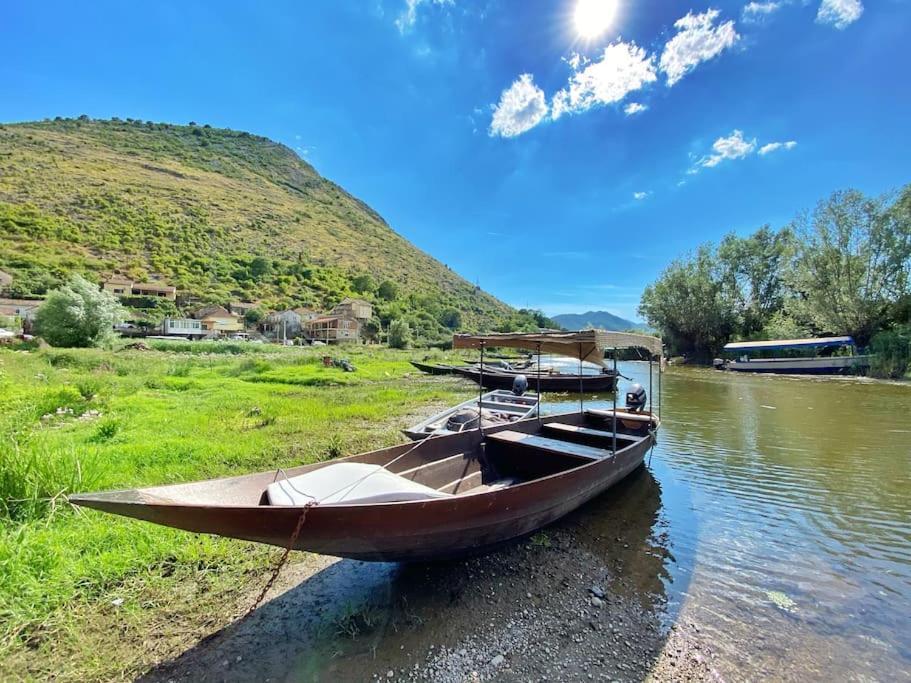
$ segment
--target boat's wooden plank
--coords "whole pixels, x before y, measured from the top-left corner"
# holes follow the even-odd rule
[[[501,409],[505,411],[523,413],[528,411],[532,406],[526,404],[510,403],[498,401],[482,401],[482,407],[492,409]]]
[[[510,430],[506,430],[487,435],[487,439],[512,445],[531,447],[539,450],[573,456],[590,460],[599,460],[612,455],[610,450],[564,441],[557,439],[522,433]]]
[[[443,493],[458,494],[465,493],[476,488],[482,484],[483,476],[483,472],[479,470],[467,476],[456,479],[438,488],[436,490]]]
[[[632,413],[619,409],[616,413],[617,418],[624,421],[641,422],[651,422],[652,418],[649,414],[640,414]],[[586,409],[585,414],[600,418],[605,418],[609,419],[613,417],[614,413],[612,410],[596,409]]]
[[[615,435],[613,431],[600,430],[574,425],[555,422],[543,424],[543,430],[549,432],[561,433],[578,435],[606,441],[612,441]],[[645,436],[637,436],[626,434],[616,433],[616,437],[618,441],[628,441],[637,443],[649,437]]]
[[[463,478],[476,471],[480,471],[480,463],[477,458],[472,458],[463,453],[459,453],[454,455],[429,462],[398,473],[401,477],[426,485],[436,487],[459,478]]]

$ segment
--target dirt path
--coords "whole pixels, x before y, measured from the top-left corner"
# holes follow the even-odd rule
[[[656,524],[660,500],[656,482],[644,469],[608,494],[540,534],[486,556],[456,562],[419,565],[375,564],[310,556],[286,568],[269,601],[249,617],[212,634],[174,660],[160,665],[141,679],[146,681],[297,680],[423,680],[446,681],[499,680],[699,680],[720,678],[711,667],[712,653],[700,641],[696,625],[668,625],[664,611],[663,572],[666,552]]]

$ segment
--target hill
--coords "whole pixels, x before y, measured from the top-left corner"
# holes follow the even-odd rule
[[[0,125],[0,268],[14,275],[13,296],[40,295],[76,270],[98,281],[115,271],[139,281],[157,279],[177,287],[185,301],[223,303],[236,299],[261,300],[264,308],[300,305],[326,308],[349,294],[374,300],[384,324],[395,317],[406,317],[424,338],[443,338],[451,328],[518,328],[533,325],[534,316],[518,312],[484,292],[402,238],[374,210],[319,173],[286,146],[248,133],[192,124],[185,126],[129,120],[98,121],[84,118]]]
[[[619,331],[637,329],[643,330],[648,328],[644,323],[636,322],[623,318],[606,311],[590,311],[582,314],[564,314],[553,316],[552,320],[564,328],[571,330],[579,330],[591,327],[614,331]]]

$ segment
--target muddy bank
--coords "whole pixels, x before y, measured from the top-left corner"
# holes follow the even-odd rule
[[[664,576],[667,551],[659,522],[660,490],[650,473],[643,468],[610,492],[545,531],[486,556],[455,562],[417,565],[375,564],[310,556],[286,568],[269,601],[256,612],[207,637],[175,659],[148,672],[145,681],[207,680],[424,680],[447,681],[494,680],[700,680],[713,677],[712,654],[701,641],[695,624],[672,624],[665,613]]]

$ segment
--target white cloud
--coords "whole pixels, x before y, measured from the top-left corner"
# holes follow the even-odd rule
[[[626,105],[624,112],[627,116],[631,116],[645,111],[648,109],[648,106],[637,102],[633,102]]]
[[[733,45],[740,38],[734,27],[734,21],[729,21],[716,25],[714,24],[720,13],[718,9],[710,9],[701,14],[688,14],[675,22],[677,34],[667,42],[660,59],[660,70],[666,74],[668,86],[672,86],[700,63],[712,59]]]
[[[819,23],[831,24],[838,29],[843,29],[860,18],[864,10],[864,6],[860,0],[822,0],[815,20]]]
[[[783,1],[752,1],[743,7],[742,16],[742,20],[746,22],[757,22],[764,19],[782,7]]]
[[[792,140],[793,141],[779,142],[774,142],[763,145],[757,152],[761,155],[765,155],[769,153],[774,152],[780,149],[790,150],[797,146],[797,142]]]
[[[417,19],[418,8],[428,2],[440,6],[454,4],[454,0],[405,0],[406,5],[404,9],[395,20],[395,24],[401,33],[406,33],[413,27]]]
[[[528,131],[539,123],[546,117],[548,110],[544,93],[533,81],[533,76],[527,73],[521,75],[511,86],[502,92],[498,103],[494,108],[489,131],[490,136],[514,137]]]
[[[756,147],[756,139],[745,140],[742,131],[734,130],[730,136],[718,138],[712,145],[713,153],[703,157],[697,162],[697,166],[709,168],[717,166],[721,161],[740,159],[752,153]]]
[[[638,192],[634,192],[633,195],[634,199],[638,200],[642,200],[648,197],[649,193],[645,191],[640,191]]]
[[[618,41],[607,46],[600,59],[584,66],[581,70],[575,70],[566,88],[559,90],[552,99],[552,116],[555,120],[564,113],[581,113],[595,106],[618,102],[631,92],[641,89],[645,85],[657,80],[654,57],[633,43]],[[581,65],[579,60],[574,59],[569,64]]]

